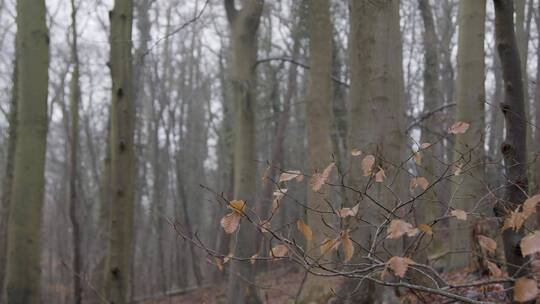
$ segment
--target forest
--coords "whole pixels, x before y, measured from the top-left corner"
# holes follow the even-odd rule
[[[540,0],[0,0],[0,304],[192,304],[296,304],[540,303]]]

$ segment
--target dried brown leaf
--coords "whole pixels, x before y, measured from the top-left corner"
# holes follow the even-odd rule
[[[460,220],[466,221],[467,219],[467,213],[463,210],[459,209],[456,209],[451,211],[451,215],[455,217]]]
[[[311,241],[312,240],[312,236],[313,234],[311,228],[302,220],[304,219],[299,219],[297,222],[297,227],[307,241]]]
[[[220,222],[225,232],[229,234],[234,233],[237,229],[239,225],[241,219],[241,215],[235,212],[231,212],[223,217]]]
[[[451,134],[461,134],[465,133],[468,129],[470,125],[467,123],[460,121],[459,121],[455,123],[448,129],[448,132]]]
[[[414,152],[413,156],[414,162],[415,160],[416,165],[420,166],[422,162],[422,156],[420,152]]]
[[[536,208],[538,203],[540,203],[540,194],[537,194],[527,199],[523,204],[523,210],[522,212],[525,218],[527,218],[531,215],[536,212]]]
[[[382,183],[386,177],[385,172],[382,168],[379,168],[379,170],[375,175],[375,182]]]
[[[503,231],[507,229],[511,228],[517,231],[521,228],[526,219],[523,213],[516,211],[520,208],[519,207],[515,209],[517,210],[511,212],[510,215],[505,218],[504,223],[502,229]]]
[[[277,245],[270,250],[270,256],[274,257],[275,258],[281,258],[286,257],[288,252],[288,248],[286,245],[282,244],[278,245]]]
[[[352,241],[349,236],[348,231],[344,231],[342,234],[341,239],[344,255],[344,262],[347,262],[351,260],[354,254],[354,246]]]
[[[419,177],[415,179],[418,186],[425,190],[429,187],[429,181],[424,177]]]
[[[302,175],[301,171],[297,170],[289,170],[282,173],[281,174],[279,178],[278,183],[283,182],[289,181],[293,179],[297,179],[297,181],[299,181],[297,177]]]
[[[514,301],[521,302],[526,302],[531,301],[536,299],[538,294],[538,289],[536,281],[525,277],[518,278],[515,283],[513,294]]]
[[[348,207],[337,209],[337,213],[339,217],[344,218],[350,216],[354,217],[355,216],[357,215],[359,208],[359,204],[358,204],[351,208],[346,208]]]
[[[392,239],[396,239],[401,237],[406,234],[409,236],[413,236],[417,234],[418,233],[418,229],[414,228],[411,224],[406,222],[402,220],[397,219],[391,221],[389,226],[387,229],[387,237],[385,238]]]
[[[363,159],[361,163],[361,166],[363,173],[364,176],[370,176],[372,172],[372,168],[375,163],[375,157],[372,155],[366,155]]]
[[[488,237],[483,235],[477,235],[478,241],[481,247],[485,249],[489,252],[492,253],[496,251],[497,245],[496,241],[491,238]]]
[[[492,277],[499,278],[503,276],[503,273],[501,269],[494,263],[488,260],[486,260],[487,266],[490,272]]]
[[[246,204],[243,200],[234,200],[229,202],[228,207],[231,210],[235,213],[239,214],[240,215],[244,215]]]
[[[414,263],[410,258],[394,256],[394,257],[390,258],[387,263],[388,267],[393,270],[393,271],[398,277],[402,278],[404,277],[409,265],[410,265]]]
[[[360,156],[362,153],[362,151],[356,148],[355,148],[351,150],[351,155],[357,157],[355,156]]]
[[[418,224],[418,229],[423,232],[429,235],[433,235],[433,231],[431,227],[429,225],[425,224],[420,224],[419,226]]]
[[[540,252],[540,231],[535,231],[534,233],[530,234],[523,238],[520,242],[521,251],[523,256],[525,256],[533,254],[537,252]]]

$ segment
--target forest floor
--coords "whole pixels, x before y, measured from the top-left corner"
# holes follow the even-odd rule
[[[262,298],[264,304],[284,304],[293,303],[304,276],[304,272],[291,268],[286,268],[282,267],[259,276],[257,282]],[[145,301],[137,304],[219,304],[225,302],[225,296],[226,284],[216,286],[214,285],[197,289],[165,298]],[[505,298],[504,288],[502,284],[491,284],[491,285],[460,288],[451,290],[452,292],[471,299],[499,303],[510,303]],[[445,297],[432,294],[421,293],[403,289],[405,290],[401,290],[400,302],[404,304],[429,303],[454,303],[452,300]],[[447,282],[453,285],[459,285],[474,282],[486,281],[490,279],[489,277],[480,277],[474,274],[470,274],[465,269],[451,273],[443,273],[442,276]],[[333,290],[338,290],[344,279],[336,279],[328,280],[327,286]]]

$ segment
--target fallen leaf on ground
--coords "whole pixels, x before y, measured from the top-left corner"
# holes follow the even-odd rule
[[[521,302],[525,302],[535,300],[538,294],[538,290],[536,281],[525,277],[523,277],[516,280],[514,287],[513,295],[514,301]]]

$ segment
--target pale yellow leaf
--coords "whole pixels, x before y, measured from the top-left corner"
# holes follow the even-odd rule
[[[379,168],[379,170],[375,175],[375,182],[382,183],[386,177],[384,170],[381,168]]]
[[[467,123],[460,121],[459,121],[455,123],[448,129],[448,132],[451,134],[461,134],[465,133],[468,129],[470,125]]]
[[[355,156],[360,156],[362,153],[362,151],[356,148],[355,148],[351,150],[351,155],[357,157]]]
[[[420,152],[414,152],[413,156],[414,162],[415,160],[416,165],[420,166],[422,162],[422,156]]]
[[[225,232],[229,234],[234,233],[237,229],[239,225],[241,219],[241,215],[235,212],[231,212],[223,217],[220,222]]]
[[[467,213],[463,210],[459,209],[456,209],[451,211],[451,215],[455,217],[460,220],[466,221],[467,219]]]
[[[341,240],[343,249],[344,257],[344,262],[347,262],[351,260],[354,254],[354,246],[352,241],[349,236],[348,231],[346,231],[342,233]]]
[[[278,183],[283,182],[289,181],[293,179],[297,179],[298,182],[298,176],[302,175],[302,173],[298,170],[289,170],[282,173],[281,174],[279,178]]]
[[[298,230],[302,233],[304,237],[307,241],[311,241],[312,240],[312,236],[313,234],[311,228],[302,220],[304,219],[299,219],[297,222],[297,226]]]
[[[537,252],[540,252],[540,231],[535,231],[534,233],[530,234],[522,239],[520,242],[521,251],[523,256],[525,256],[533,254]]]
[[[246,203],[242,200],[234,200],[229,202],[228,207],[230,209],[234,212],[240,215],[244,215]]]
[[[361,163],[361,166],[363,173],[364,176],[370,176],[372,172],[372,168],[375,163],[375,157],[372,155],[366,155],[363,159]]]
[[[332,250],[337,250],[337,247],[338,249],[340,243],[340,239],[339,238],[330,240],[332,239],[325,238],[321,244],[320,247],[321,254],[323,254],[323,255]]]
[[[478,241],[481,247],[492,253],[496,251],[497,245],[496,241],[491,238],[488,237],[483,235],[477,235]]]
[[[418,229],[423,232],[429,235],[433,235],[433,231],[431,227],[429,225],[425,224],[420,224],[419,226],[418,224]]]
[[[390,258],[387,263],[388,267],[393,270],[393,271],[398,277],[402,278],[404,277],[409,265],[410,265],[414,263],[410,258],[394,256],[394,257]]]
[[[538,294],[538,289],[536,281],[525,277],[520,277],[522,278],[517,279],[514,286],[513,297],[514,301],[521,302],[526,302],[531,301],[536,299]]]
[[[270,250],[270,256],[274,257],[275,258],[281,258],[286,257],[288,252],[288,248],[286,245],[282,244],[278,245],[277,245]]]

